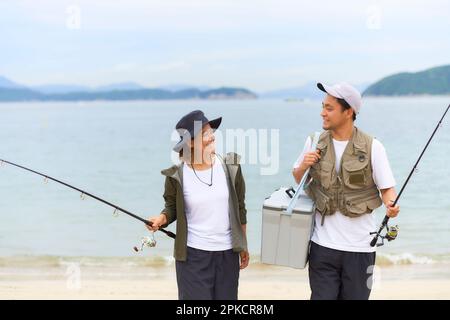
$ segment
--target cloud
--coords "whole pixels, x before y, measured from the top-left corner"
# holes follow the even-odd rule
[[[3,40],[0,44],[0,69],[3,74],[20,82],[54,82],[59,79],[99,85],[109,82],[134,81],[147,85],[175,82],[192,82],[213,85],[217,84],[242,85],[251,89],[262,90],[305,83],[318,77],[334,80],[345,74],[351,82],[374,80],[392,72],[420,69],[448,62],[450,43],[446,41],[450,23],[446,16],[450,10],[450,2],[440,0],[430,1],[410,0],[388,1],[384,0],[315,2],[292,0],[248,0],[244,1],[224,0],[163,0],[159,1],[117,0],[53,0],[21,0],[14,2],[1,2],[0,6]],[[72,5],[80,7],[80,29],[67,28],[67,8]],[[379,22],[379,28],[370,28],[372,21]],[[380,13],[379,19],[371,20],[375,11]]]

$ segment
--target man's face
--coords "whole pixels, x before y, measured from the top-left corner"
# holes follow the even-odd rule
[[[350,121],[352,117],[352,113],[351,109],[344,111],[342,106],[341,106],[336,98],[328,94],[327,94],[324,99],[322,103],[322,110],[321,115],[323,119],[323,130],[334,130],[340,127],[348,121]]]

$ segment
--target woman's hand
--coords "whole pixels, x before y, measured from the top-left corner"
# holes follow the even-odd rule
[[[247,251],[241,251],[240,254],[240,269],[243,269],[247,267],[249,263],[249,252]]]
[[[167,218],[165,214],[160,214],[159,216],[151,217],[149,218],[149,222],[151,222],[151,227],[150,225],[146,225],[147,229],[150,231],[157,231],[161,226],[166,224],[167,222]]]

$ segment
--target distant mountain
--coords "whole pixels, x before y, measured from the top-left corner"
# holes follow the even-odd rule
[[[281,89],[267,92],[260,94],[260,98],[266,98],[289,99],[322,99],[324,93],[317,88],[317,81],[315,82],[309,82],[303,86]],[[368,85],[368,83],[363,83],[359,84],[354,85],[361,93]]]
[[[0,76],[0,88],[10,88],[8,89],[15,88],[23,88],[25,87],[12,81],[4,77]]]
[[[241,88],[229,88],[225,87],[216,89],[200,90],[196,88],[185,89],[177,91],[172,91],[160,89],[149,89],[132,82],[113,84],[92,89],[84,86],[68,85],[56,85],[40,86],[30,89],[19,85],[5,78],[0,78],[0,102],[19,101],[82,101],[105,100],[156,100],[179,99],[254,99],[258,96],[247,89]]]
[[[450,94],[450,65],[446,65],[425,70],[420,72],[412,73],[407,72],[395,74],[384,78],[371,85],[362,93],[367,96],[391,96],[414,95],[425,95],[423,94],[435,95]]]
[[[117,83],[96,87],[93,91],[101,92],[112,91],[118,90],[116,91],[131,90],[138,90],[145,89],[145,87],[137,83],[133,82],[123,82],[121,83]]]
[[[46,94],[61,94],[79,92],[102,92],[118,90],[138,90],[146,88],[134,82],[125,82],[121,83],[117,83],[101,86],[95,87],[91,87],[80,85],[69,85],[53,84],[34,86],[30,87],[30,89]]]
[[[157,89],[167,90],[170,91],[174,92],[186,90],[191,89],[197,89],[201,91],[206,91],[211,89],[211,87],[207,86],[197,86],[186,84],[167,84],[169,85],[158,86]]]
[[[42,85],[34,86],[30,87],[31,90],[37,91],[44,94],[56,94],[67,93],[85,91],[89,91],[92,89],[91,88],[87,86],[77,85],[71,85],[50,84],[46,85]]]
[[[121,83],[116,83],[95,87],[91,87],[79,85],[63,85],[53,84],[36,86],[30,87],[30,89],[46,94],[59,94],[79,92],[98,92],[132,90],[136,90],[147,89],[147,88],[135,82],[123,82]],[[196,86],[185,84],[170,84],[166,85],[157,87],[155,88],[158,89],[174,92],[190,89],[197,89],[203,91],[211,89],[210,87],[206,86]]]
[[[364,82],[362,83],[356,84],[354,85],[357,90],[358,88],[358,91],[362,94],[371,84],[371,82]]]
[[[221,99],[256,99],[258,96],[254,93],[246,89],[242,88],[236,88],[223,87],[216,89],[212,89],[204,91],[196,90],[200,93],[200,97],[204,99],[216,99],[214,100]]]
[[[42,94],[32,90],[24,88],[10,88],[0,87],[0,102],[24,101],[37,100],[42,100],[45,96]]]
[[[73,93],[48,95],[39,100],[52,101],[82,101],[105,100],[158,100],[181,99],[254,99],[258,97],[249,90],[241,88],[221,88],[204,91],[201,91],[197,89],[191,89],[174,92],[158,89],[123,90],[117,90],[101,92],[75,92]]]

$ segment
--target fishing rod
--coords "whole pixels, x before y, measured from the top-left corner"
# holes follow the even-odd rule
[[[0,166],[4,163],[17,167],[30,172],[41,176],[45,178],[45,181],[50,180],[54,181],[65,186],[77,191],[81,193],[80,197],[83,199],[86,195],[105,204],[114,208],[113,216],[117,216],[118,215],[117,211],[120,211],[128,215],[133,218],[138,220],[151,227],[153,223],[116,205],[101,198],[81,189],[47,175],[12,162],[6,160],[0,159]],[[152,233],[152,237],[143,237],[140,250],[136,247],[132,248],[137,252],[142,250],[144,246],[151,247],[155,247],[156,243]],[[164,229],[157,229],[175,240],[176,235],[172,232]]]
[[[370,244],[373,248],[375,245],[380,246],[384,245],[384,239],[387,239],[389,241],[395,240],[398,234],[398,226],[393,226],[389,227],[388,222],[390,218],[386,215],[383,220],[378,231],[379,232],[371,232],[370,235],[375,234],[375,235]],[[414,165],[406,180],[401,189],[395,200],[391,205],[393,207],[396,205],[412,175],[417,169],[417,166],[430,143],[439,127],[441,128],[442,122],[448,111],[450,107],[450,104],[446,109],[442,117],[438,123],[432,134],[421,153],[418,159]],[[384,228],[386,228],[386,235],[381,235],[381,233]],[[381,243],[377,243],[379,237],[382,239]]]

